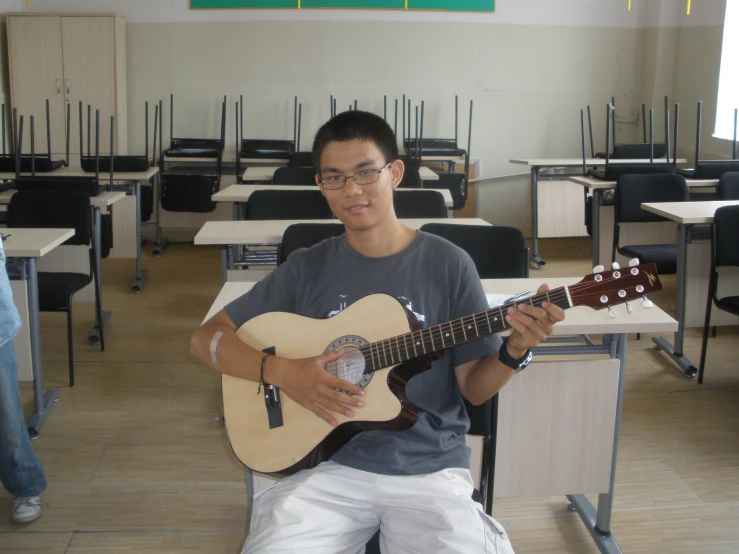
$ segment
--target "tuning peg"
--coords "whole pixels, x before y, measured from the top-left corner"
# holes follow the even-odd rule
[[[603,265],[598,265],[593,268],[593,273],[599,273],[603,272],[605,268],[604,267]]]
[[[629,301],[626,301],[625,304],[627,314],[632,314],[633,310],[633,309]]]
[[[632,258],[629,262],[629,266],[632,267],[638,266],[640,263],[639,259],[637,258]]]
[[[644,309],[648,309],[654,306],[653,302],[650,300],[645,296],[643,296],[643,300],[641,304]]]
[[[620,266],[618,262],[613,262],[611,265],[613,270],[619,270],[620,268]]]
[[[610,306],[607,307],[609,316],[611,319],[616,319],[616,313],[612,310],[611,306]]]

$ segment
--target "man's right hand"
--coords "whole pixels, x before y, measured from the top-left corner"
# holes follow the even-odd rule
[[[365,395],[363,389],[331,374],[323,368],[328,364],[340,358],[345,353],[341,349],[314,357],[292,360],[270,356],[265,361],[265,381],[278,387],[294,401],[335,427],[339,424],[330,412],[341,414],[351,418],[355,415],[351,407],[363,408],[361,397]],[[352,396],[339,391],[348,391]]]

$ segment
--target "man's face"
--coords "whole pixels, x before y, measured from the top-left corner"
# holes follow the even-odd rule
[[[350,141],[331,142],[324,148],[321,155],[320,174],[316,176],[317,183],[334,213],[347,228],[355,230],[366,230],[395,217],[392,199],[393,191],[399,184],[403,177],[404,167],[402,161],[397,160],[387,167],[387,163],[383,154],[373,141],[349,140]],[[321,185],[321,180],[335,181],[328,186],[340,186],[344,181],[337,177],[348,177],[345,187],[334,190],[328,190]],[[356,175],[358,180],[377,177],[376,171],[380,171],[378,180],[370,184],[359,185],[349,176]]]

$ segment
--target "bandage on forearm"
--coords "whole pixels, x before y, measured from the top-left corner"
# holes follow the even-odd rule
[[[210,343],[210,355],[211,361],[214,365],[217,364],[217,357],[216,352],[217,346],[220,340],[223,336],[223,333],[219,331],[215,333]]]

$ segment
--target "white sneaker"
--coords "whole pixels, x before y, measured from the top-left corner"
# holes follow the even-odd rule
[[[40,496],[34,496],[32,497],[18,497],[13,499],[12,519],[13,523],[22,524],[29,523],[39,518],[41,514],[41,501]]]

